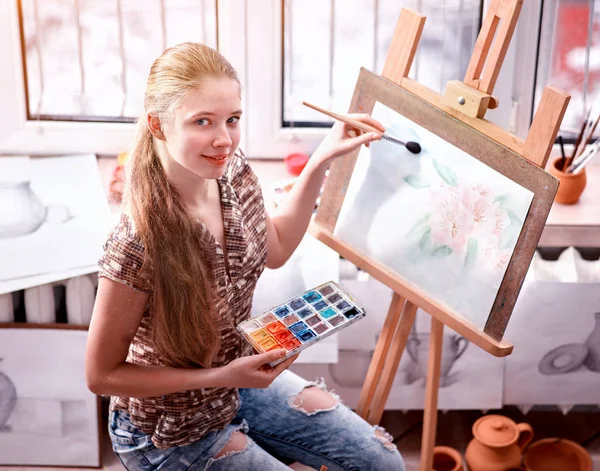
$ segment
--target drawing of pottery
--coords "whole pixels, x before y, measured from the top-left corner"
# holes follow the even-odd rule
[[[465,338],[456,334],[451,335],[444,335],[442,345],[442,350],[440,372],[440,387],[449,386],[451,383],[448,376],[451,369],[454,364],[464,353],[469,343]],[[426,379],[428,367],[429,337],[428,333],[411,334],[407,342],[406,349],[410,357],[416,363],[420,375]]]
[[[541,374],[548,375],[564,374],[575,370],[583,364],[588,354],[588,349],[585,345],[573,343],[557,347],[545,354],[538,364],[538,370]]]
[[[595,321],[594,326],[590,334],[583,344],[573,343],[560,346],[546,353],[539,363],[538,368],[539,372],[546,375],[562,374],[574,371],[584,364],[592,372],[600,372],[600,312],[595,312],[594,317]]]
[[[5,431],[9,429],[6,424],[12,413],[15,407],[17,399],[17,393],[16,388],[10,378],[0,370],[0,432]],[[2,360],[0,359],[0,365]]]
[[[600,312],[596,312],[594,315],[595,321],[594,327],[588,338],[586,340],[584,344],[587,348],[588,354],[584,362],[585,366],[590,370],[596,372],[600,372]]]
[[[54,204],[45,206],[40,198],[31,188],[29,181],[20,181],[18,182],[0,182],[0,222],[0,239],[17,237],[35,232],[44,222],[56,224],[65,222],[71,218],[68,207],[62,204]]]

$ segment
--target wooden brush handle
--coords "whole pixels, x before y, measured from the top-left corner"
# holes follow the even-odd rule
[[[317,111],[336,119],[365,132],[373,132],[379,135],[383,134],[381,131],[374,127],[357,120],[344,115],[333,112],[309,103],[303,101],[302,104]]]

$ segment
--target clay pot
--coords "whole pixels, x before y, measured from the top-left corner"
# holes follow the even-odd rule
[[[573,204],[577,202],[585,188],[586,184],[586,177],[585,168],[575,174],[568,174],[557,168],[557,164],[562,158],[558,157],[553,160],[549,168],[549,173],[559,179],[560,184],[554,201],[561,204]]]
[[[557,438],[550,438],[537,441],[530,446],[524,456],[523,460],[526,471],[592,471],[592,461],[588,452],[582,447],[576,443],[569,440]]]
[[[533,437],[533,430],[530,424],[524,423],[516,424],[513,420],[501,415],[487,415],[477,420],[473,425],[472,430],[474,437],[466,448],[465,458],[470,471],[501,471],[520,466],[524,449]]]
[[[432,471],[465,471],[462,462],[462,458],[459,452],[452,448],[444,446],[435,446],[433,452],[433,466]]]

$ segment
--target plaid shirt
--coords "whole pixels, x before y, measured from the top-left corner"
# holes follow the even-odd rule
[[[267,248],[265,210],[258,180],[242,154],[238,152],[228,165],[224,175],[219,179],[229,273],[228,277],[222,249],[210,232],[200,223],[198,229],[214,249],[212,266],[217,286],[217,308],[220,320],[221,347],[211,366],[216,367],[225,365],[234,359],[250,353],[250,349],[234,327],[249,317],[254,289],[265,264]],[[236,389],[224,388],[208,388],[174,393],[157,397],[135,398],[111,397],[110,410],[121,409],[128,411],[135,426],[145,433],[152,435],[152,441],[159,449],[185,445],[197,441],[210,431],[224,428],[235,416],[239,407],[239,397]],[[145,250],[128,216],[123,214],[120,221],[109,235],[104,246],[104,252],[99,262],[99,276],[106,277],[152,295],[152,275],[149,269],[141,270]],[[163,361],[153,345],[150,334],[152,318],[152,303],[148,303],[138,330],[130,346],[127,358],[128,362],[143,365],[165,366]]]

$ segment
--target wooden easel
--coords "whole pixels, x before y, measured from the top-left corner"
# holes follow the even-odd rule
[[[522,140],[484,119],[485,112],[500,105],[492,93],[518,18],[523,0],[492,0],[481,28],[464,81],[450,81],[443,96],[411,79],[408,75],[425,22],[425,17],[411,10],[402,9],[381,76],[471,127],[540,167],[544,168],[569,101],[570,96],[549,86],[545,89],[526,140]],[[320,224],[319,212],[309,231],[324,243],[395,291],[360,396],[356,412],[373,425],[380,421],[403,352],[413,325],[418,306],[431,314],[430,342],[423,425],[420,471],[431,471],[437,424],[437,407],[444,324],[448,326],[494,356],[501,357],[511,354],[513,346],[502,339],[504,327],[486,326],[486,333],[458,320],[452,316],[428,308],[433,305],[419,293],[411,293],[413,299],[408,301],[405,288],[402,295],[397,289],[399,285],[386,271],[375,265],[352,247],[335,237],[326,224]]]

